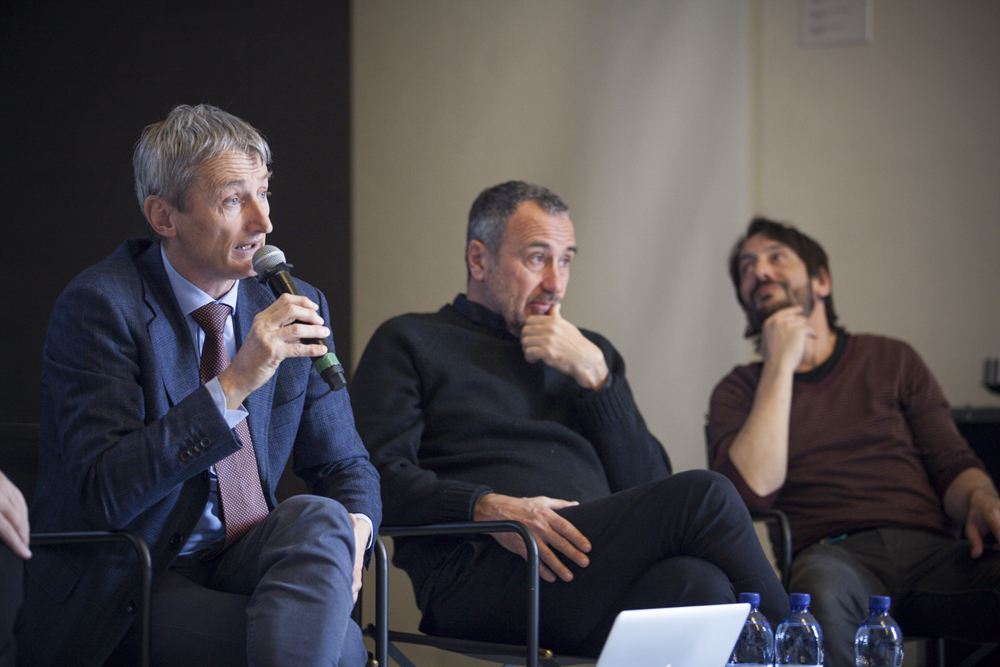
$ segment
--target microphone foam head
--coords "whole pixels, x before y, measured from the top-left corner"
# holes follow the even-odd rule
[[[278,266],[286,263],[285,255],[281,250],[274,246],[268,245],[264,245],[255,252],[252,259],[252,264],[254,269],[258,276],[263,276],[274,270]]]

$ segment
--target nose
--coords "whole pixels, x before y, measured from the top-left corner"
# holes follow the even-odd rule
[[[551,262],[546,266],[543,277],[542,288],[547,292],[561,297],[565,290],[568,279],[568,269],[562,267],[556,262]]]
[[[759,282],[767,281],[773,278],[772,266],[767,260],[762,258],[755,263],[753,269],[753,274]]]
[[[267,199],[254,199],[244,207],[245,224],[251,231],[260,232],[267,234],[271,233],[273,227],[269,218],[269,205]]]

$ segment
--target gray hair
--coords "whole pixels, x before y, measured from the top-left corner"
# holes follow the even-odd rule
[[[480,241],[494,258],[498,253],[509,219],[523,201],[533,201],[549,215],[567,215],[569,210],[568,205],[558,196],[544,187],[520,181],[509,181],[483,190],[477,197],[470,208],[468,220],[466,248],[472,240]]]
[[[265,165],[271,164],[271,153],[267,142],[260,132],[244,121],[214,106],[202,104],[197,106],[179,105],[173,108],[164,120],[146,127],[136,145],[133,160],[136,192],[141,209],[149,195],[157,195],[182,212],[187,209],[187,194],[198,175],[199,167],[209,160],[235,149],[250,155],[257,154]]]

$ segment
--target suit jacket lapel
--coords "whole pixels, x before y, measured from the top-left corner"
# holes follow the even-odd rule
[[[196,390],[200,385],[197,356],[189,330],[172,290],[162,260],[159,242],[153,242],[144,252],[136,257],[135,263],[143,279],[145,299],[149,312],[147,327],[151,342],[157,352],[157,358],[169,404],[175,405]]]

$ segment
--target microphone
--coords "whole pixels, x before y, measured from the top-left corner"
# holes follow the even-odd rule
[[[275,246],[264,245],[255,252],[252,259],[252,264],[260,282],[268,284],[277,298],[284,293],[295,295],[301,295],[289,271],[293,266],[286,262],[284,253]],[[318,373],[334,391],[344,388],[347,384],[341,364],[325,340],[315,339],[301,339],[304,344],[321,344],[327,348],[327,353],[313,359],[313,364]]]

